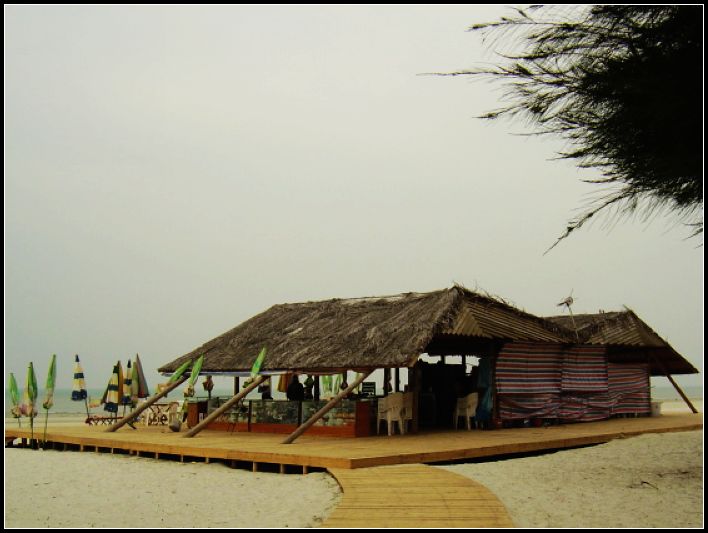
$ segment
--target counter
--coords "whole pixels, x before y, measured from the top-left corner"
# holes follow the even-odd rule
[[[248,400],[228,410],[208,425],[208,429],[228,431],[290,434],[305,421],[327,404],[329,400],[313,401],[263,400]],[[349,437],[370,436],[375,423],[375,399],[346,400],[345,399],[329,411],[326,415],[307,430],[307,434]],[[187,425],[191,428],[228,399],[215,399],[207,401],[195,401],[188,404]]]

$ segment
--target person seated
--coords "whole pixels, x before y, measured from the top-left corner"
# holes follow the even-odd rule
[[[288,400],[295,401],[303,401],[305,398],[305,391],[304,386],[300,383],[297,375],[294,375],[287,389],[286,394]]]

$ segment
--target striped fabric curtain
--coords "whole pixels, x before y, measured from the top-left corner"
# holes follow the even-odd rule
[[[612,415],[619,414],[647,414],[651,413],[649,381],[649,364],[620,364],[608,363],[609,385],[609,395],[611,402],[610,411]]]
[[[574,346],[564,353],[561,383],[562,392],[597,392],[608,393],[608,379],[607,360],[604,347],[588,346]]]
[[[608,393],[608,376],[606,352],[605,347],[589,346],[573,346],[564,353],[561,388],[562,392],[558,417],[565,421],[573,421],[582,422],[601,420],[609,418],[611,402]]]
[[[555,418],[560,404],[563,354],[562,346],[550,344],[508,343],[502,347],[497,359],[496,374],[497,398],[500,417],[504,420],[513,420],[535,418]]]

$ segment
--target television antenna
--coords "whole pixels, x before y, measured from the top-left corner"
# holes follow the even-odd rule
[[[573,293],[573,289],[571,289],[570,295],[556,305],[560,307],[566,306],[569,312],[577,340],[580,341],[577,326],[575,322],[574,317],[572,310],[572,306],[574,302]]]

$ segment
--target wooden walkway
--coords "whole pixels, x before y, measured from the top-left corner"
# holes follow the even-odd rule
[[[328,469],[350,469],[389,465],[443,462],[565,448],[605,442],[617,438],[645,433],[703,429],[703,414],[673,414],[647,418],[615,419],[599,422],[563,425],[544,428],[525,428],[488,431],[457,431],[357,438],[324,437],[304,435],[293,444],[281,444],[284,435],[214,431],[205,430],[194,438],[184,438],[184,432],[174,433],[164,426],[137,427],[137,431],[125,426],[113,434],[106,432],[104,426],[63,426],[50,424],[46,440],[55,448],[142,455],[158,458],[220,460],[256,470],[267,464],[276,471],[306,471],[311,468]],[[30,429],[5,426],[5,438],[30,438]],[[36,429],[34,438],[41,438],[44,432]]]
[[[392,527],[401,528],[514,527],[506,509],[496,496],[479,483],[448,471],[424,465],[405,465],[355,469],[330,469],[342,488],[343,496],[338,506],[321,526],[327,528],[369,528]]]

